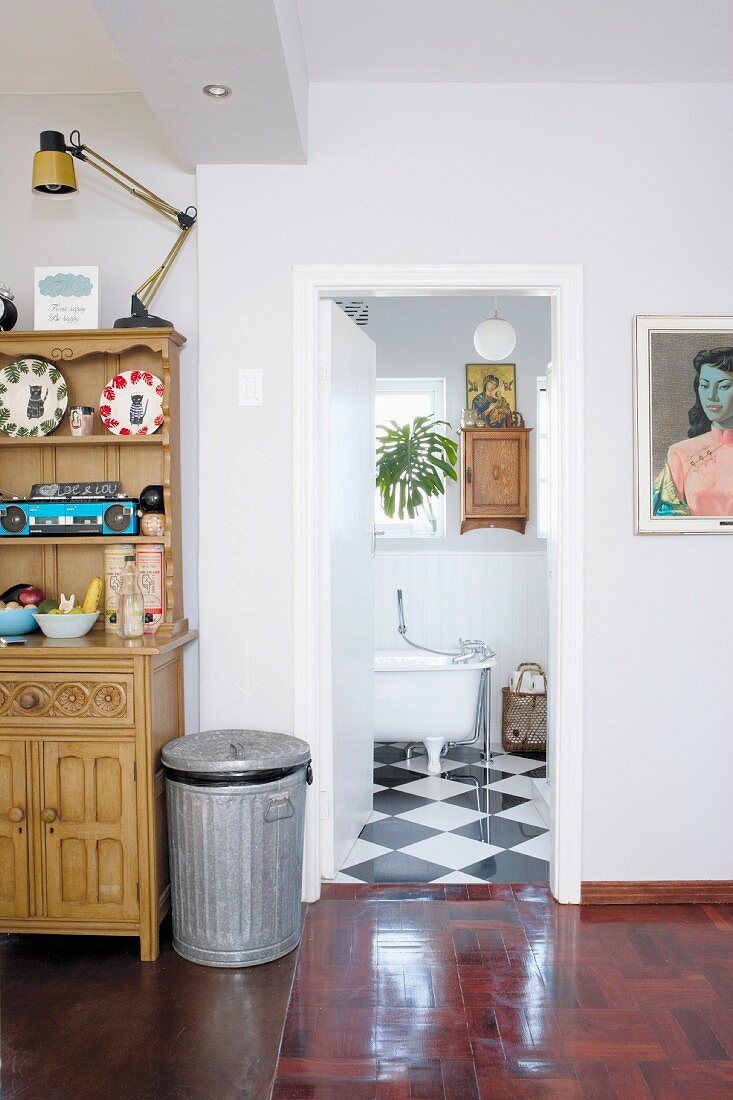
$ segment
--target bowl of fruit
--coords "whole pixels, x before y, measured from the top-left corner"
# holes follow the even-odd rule
[[[83,637],[92,629],[100,614],[98,609],[102,590],[102,582],[100,578],[94,578],[89,585],[82,604],[77,605],[75,596],[66,597],[62,593],[58,602],[52,601],[43,601],[34,611],[34,619],[46,637],[56,639],[75,639]]]
[[[4,592],[0,598],[0,636],[9,637],[19,636],[32,632],[38,628],[33,616],[43,599],[43,592],[37,587],[26,584],[14,586]]]

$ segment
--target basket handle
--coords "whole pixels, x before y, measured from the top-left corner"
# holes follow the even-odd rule
[[[542,668],[540,664],[535,662],[521,662],[517,667],[517,671],[520,671],[524,669],[530,669],[538,671],[543,672]]]
[[[545,691],[547,695],[547,678],[540,665],[533,663],[525,663],[519,666],[520,673],[517,685],[516,692],[521,694],[522,688],[522,684],[525,674],[532,671],[539,671],[543,679]]]

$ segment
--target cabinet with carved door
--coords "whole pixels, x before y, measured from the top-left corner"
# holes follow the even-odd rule
[[[51,741],[43,744],[42,765],[43,808],[40,815],[44,830],[46,909],[50,918],[80,919],[135,920],[138,915],[137,886],[137,853],[135,749],[133,744],[125,742]]]
[[[498,429],[470,428],[461,430],[461,533],[483,527],[506,528],[523,534],[529,515],[529,440],[531,429]]]
[[[29,873],[27,811],[27,745],[24,739],[0,741],[0,917],[27,917],[29,909]]]
[[[0,651],[0,830],[0,931],[139,936],[142,959],[158,957],[158,927],[169,906],[164,779],[160,758],[161,746],[183,733],[182,650],[191,635],[186,633],[128,641],[100,632],[75,641],[73,648],[35,634],[21,647]]]

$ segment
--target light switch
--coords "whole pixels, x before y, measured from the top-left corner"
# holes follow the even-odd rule
[[[263,405],[263,370],[259,368],[242,368],[239,372],[239,407],[257,407]]]

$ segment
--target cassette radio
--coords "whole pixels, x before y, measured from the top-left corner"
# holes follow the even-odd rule
[[[108,498],[76,500],[61,499],[44,501],[17,499],[0,502],[0,537],[23,537],[105,535],[136,535],[139,529],[138,516],[138,499],[119,497],[115,499]]]

